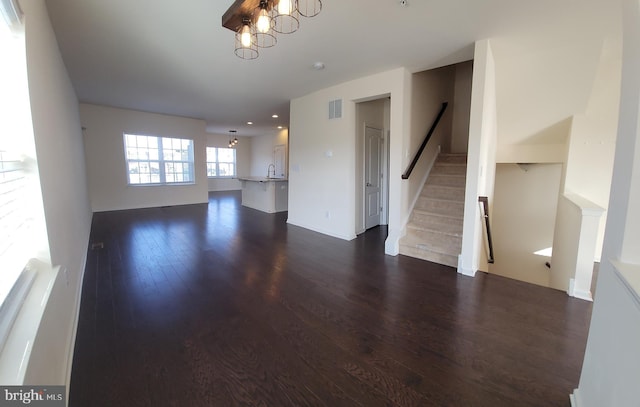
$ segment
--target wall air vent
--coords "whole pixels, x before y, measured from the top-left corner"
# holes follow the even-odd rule
[[[342,117],[342,99],[337,99],[329,102],[329,119],[341,119]]]

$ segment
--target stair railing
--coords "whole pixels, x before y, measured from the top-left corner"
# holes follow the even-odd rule
[[[435,130],[447,107],[449,102],[443,102],[441,109],[433,123],[430,129],[426,135],[421,145],[410,164],[402,175],[402,179],[405,180],[409,178],[413,170],[425,148],[427,144]]]
[[[489,207],[488,202],[488,197],[484,196],[479,196],[478,200],[482,205],[483,215],[485,223],[487,240],[489,250],[488,263],[493,264],[494,262],[494,255],[492,239],[491,231],[490,226]]]

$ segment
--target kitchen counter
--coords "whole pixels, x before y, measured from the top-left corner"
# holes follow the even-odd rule
[[[260,176],[250,176],[246,177],[239,177],[238,179],[241,181],[262,182],[287,182],[288,180],[284,178],[258,177]]]
[[[238,177],[242,184],[242,205],[251,208],[265,212],[270,213],[280,212],[288,210],[288,180],[283,178],[270,178],[264,177],[250,176],[248,177]]]

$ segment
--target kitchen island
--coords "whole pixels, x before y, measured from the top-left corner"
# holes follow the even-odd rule
[[[270,213],[280,212],[288,210],[288,180],[284,178],[271,178],[250,176],[252,177],[241,177],[237,178],[242,182],[242,205],[251,208],[265,212]]]

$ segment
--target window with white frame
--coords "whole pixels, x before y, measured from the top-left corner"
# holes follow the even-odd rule
[[[44,221],[44,211],[38,172],[29,96],[26,60],[26,45],[20,9],[16,1],[1,0],[0,5],[0,54],[2,58],[0,65],[0,115],[2,119],[0,123],[0,322],[0,348],[1,350],[36,273],[28,268],[33,259],[40,258],[44,259],[49,256],[47,243],[43,243],[42,239],[46,232]]]
[[[194,183],[194,165],[193,140],[177,138],[171,138],[130,134],[124,134],[124,139],[128,181],[128,185],[150,185],[157,184],[161,185]]]
[[[207,163],[207,176],[211,178],[232,178],[236,176],[236,150],[232,148],[226,148],[206,147]]]

